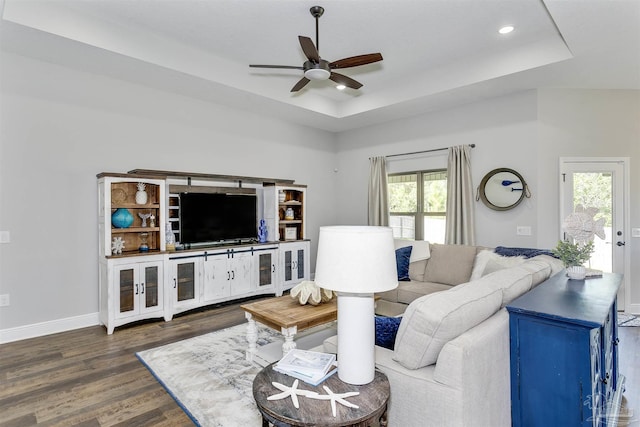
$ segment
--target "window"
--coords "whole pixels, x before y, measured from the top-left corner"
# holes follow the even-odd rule
[[[444,243],[446,219],[447,181],[447,170],[432,170],[425,171],[395,174],[388,175],[388,184],[390,219],[390,225],[393,230],[393,237],[420,240],[426,240],[433,243]]]

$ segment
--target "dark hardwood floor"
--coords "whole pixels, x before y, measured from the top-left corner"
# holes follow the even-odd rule
[[[170,322],[155,321],[117,329],[113,335],[107,335],[104,327],[96,326],[53,335],[0,345],[0,427],[16,426],[192,426],[190,420],[135,356],[136,352],[243,323],[245,318],[238,302],[177,317]],[[626,390],[623,404],[628,413],[620,424],[640,427],[640,369],[636,357],[640,349],[640,327],[619,328],[620,346],[620,370],[626,377]]]

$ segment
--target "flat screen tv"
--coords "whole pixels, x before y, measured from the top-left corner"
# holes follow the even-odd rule
[[[180,236],[182,244],[191,244],[255,239],[257,235],[257,196],[250,194],[198,193],[180,193]]]

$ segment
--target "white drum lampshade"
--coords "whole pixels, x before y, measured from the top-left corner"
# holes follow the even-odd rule
[[[320,228],[315,277],[315,283],[320,287],[338,292],[338,375],[341,380],[350,384],[361,385],[371,382],[375,374],[375,334],[374,293],[395,289],[398,285],[394,242],[391,228],[371,226],[333,226]]]

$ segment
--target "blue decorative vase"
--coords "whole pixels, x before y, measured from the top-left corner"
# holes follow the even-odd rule
[[[117,228],[129,228],[132,224],[134,219],[132,214],[125,208],[119,208],[112,214],[111,219],[112,225]]]
[[[267,228],[265,220],[260,220],[260,224],[258,230],[258,241],[259,243],[263,243],[267,242]]]

